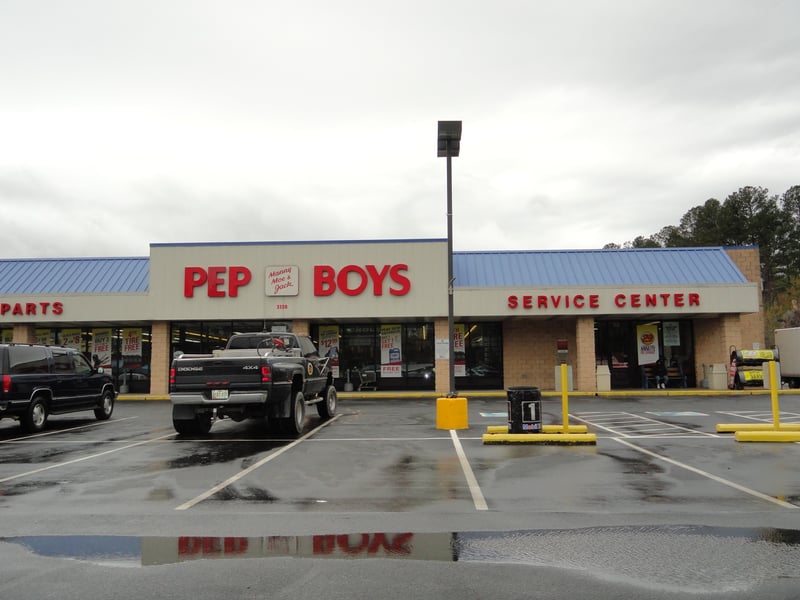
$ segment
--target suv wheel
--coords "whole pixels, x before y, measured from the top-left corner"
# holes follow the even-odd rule
[[[40,397],[36,397],[32,401],[27,411],[21,418],[21,425],[24,430],[28,432],[39,432],[43,430],[47,420],[48,414],[48,410],[47,405],[44,399]]]
[[[94,410],[95,417],[99,420],[106,420],[111,417],[114,407],[114,394],[109,390],[103,391],[101,402],[101,406]]]

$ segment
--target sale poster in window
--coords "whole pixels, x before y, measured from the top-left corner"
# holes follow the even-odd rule
[[[456,323],[453,328],[454,364],[454,372],[455,376],[460,377],[466,376],[465,343],[465,324],[461,323]]]
[[[50,345],[55,345],[55,336],[53,331],[49,329],[35,329],[34,334],[35,344]]]
[[[654,364],[659,359],[659,337],[657,324],[646,324],[644,325],[638,325],[636,329],[637,335],[637,342],[638,364],[643,365]]]
[[[61,346],[72,348],[80,351],[82,347],[82,337],[80,329],[64,329],[60,331]]]
[[[110,370],[112,361],[112,331],[109,327],[103,329],[94,329],[92,332],[92,361],[94,368],[101,367]]]
[[[319,343],[321,356],[329,358],[329,367],[334,378],[339,378],[339,327],[336,325],[321,325],[319,328]]]
[[[679,323],[675,321],[668,322],[663,322],[662,327],[665,346],[681,346],[680,337],[680,330]]]
[[[141,367],[142,363],[142,328],[128,328],[122,330],[122,351],[123,365],[125,369],[133,369]]]
[[[381,342],[381,377],[392,378],[397,378],[402,377],[402,327],[399,325],[382,325],[380,334]]]

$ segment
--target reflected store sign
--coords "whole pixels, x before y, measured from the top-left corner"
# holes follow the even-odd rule
[[[359,296],[368,292],[375,296],[406,296],[411,289],[411,281],[408,276],[409,266],[404,263],[379,265],[346,265],[338,268],[328,265],[314,265],[313,270],[313,295],[319,297],[325,297],[340,293],[346,296]],[[193,298],[197,295],[213,298],[238,298],[241,289],[253,282],[253,273],[248,267],[240,265],[228,266],[188,266],[184,268],[184,297]],[[265,295],[270,296],[297,296],[299,292],[299,267],[292,265],[276,265],[265,268]]]
[[[231,537],[183,536],[175,538],[163,537],[142,537],[141,552],[141,564],[146,565],[165,564],[204,559],[255,558],[280,557],[327,558],[385,558],[453,561],[453,535],[448,533],[373,532],[367,533],[333,534],[298,536]]]

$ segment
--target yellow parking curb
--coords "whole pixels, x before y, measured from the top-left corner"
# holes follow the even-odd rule
[[[777,431],[800,432],[800,424],[780,424],[777,428],[771,423],[736,423],[732,424],[717,424],[716,429],[717,433],[735,433],[741,431]]]
[[[779,431],[774,430],[770,431],[736,431],[735,438],[737,442],[800,442],[800,431]]]
[[[507,444],[520,443],[531,444],[562,445],[597,444],[596,434],[591,433],[579,434],[561,433],[563,434],[535,433],[513,434],[506,433],[504,434],[484,434],[482,438],[483,444]]]
[[[562,425],[542,425],[542,433],[551,434],[564,434],[564,429]],[[507,425],[501,425],[497,426],[487,426],[487,434],[505,434],[509,433],[509,429]],[[585,425],[568,425],[568,429],[566,433],[587,433],[589,428]]]

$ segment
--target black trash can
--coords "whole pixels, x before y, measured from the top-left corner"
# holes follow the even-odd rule
[[[509,433],[538,433],[542,432],[541,411],[541,394],[538,387],[509,387],[507,390],[508,412]]]

